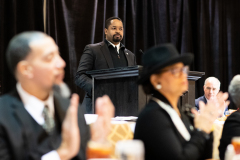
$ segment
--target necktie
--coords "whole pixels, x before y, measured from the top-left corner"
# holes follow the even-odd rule
[[[46,104],[42,113],[45,121],[44,125],[43,123],[43,128],[49,133],[51,133],[53,130],[55,126],[55,122],[54,119],[50,114],[49,109],[47,105]]]
[[[117,50],[117,46],[115,46],[115,50],[118,55],[119,60],[120,59],[119,52]]]

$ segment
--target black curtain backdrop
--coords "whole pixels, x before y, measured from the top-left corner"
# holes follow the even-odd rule
[[[15,35],[24,31],[34,30],[43,31],[43,26],[44,28],[43,21],[43,0],[0,0],[0,94],[2,94],[8,92],[15,87],[16,82],[9,70],[6,63],[6,58],[5,54],[7,46],[11,38]]]
[[[240,39],[240,32],[238,32],[240,16],[239,11],[240,5],[240,1],[232,0],[141,0],[47,0],[47,33],[54,38],[59,46],[62,57],[67,62],[65,81],[70,87],[72,91],[80,94],[81,100],[83,99],[84,92],[74,84],[74,78],[83,50],[86,44],[101,42],[104,38],[104,23],[106,19],[112,16],[119,16],[123,21],[125,31],[123,42],[127,48],[134,52],[137,58],[137,63],[141,66],[141,54],[138,49],[145,51],[152,46],[168,42],[174,43],[181,54],[189,52],[193,53],[195,57],[190,70],[205,72],[205,76],[197,82],[196,93],[196,97],[203,95],[203,84],[206,77],[213,76],[217,77],[221,82],[221,91],[227,91],[229,83],[233,76],[240,73],[240,63],[237,62],[240,60],[240,45],[238,44]],[[4,50],[10,38],[18,32],[12,32],[11,26],[17,22],[7,18],[12,16],[16,9],[10,7],[14,4],[9,5],[8,0],[0,0],[0,15],[1,20],[0,33],[1,43],[0,47],[1,61],[1,71],[2,81],[3,91],[5,92],[4,88],[8,88],[8,74],[4,74],[6,69],[4,63]],[[24,6],[22,11],[16,16],[21,16],[26,18],[27,23],[17,26],[19,32],[24,30],[35,29],[43,30],[37,27],[36,23],[40,23],[40,21],[36,21],[37,17],[41,17],[40,11],[36,13],[36,10],[40,10],[41,5],[34,4],[29,0],[16,6]],[[23,15],[28,12],[32,10],[31,15]],[[26,11],[24,8],[31,7]],[[2,24],[5,25],[4,29]]]

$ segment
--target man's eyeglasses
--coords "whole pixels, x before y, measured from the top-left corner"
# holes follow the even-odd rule
[[[181,74],[182,73],[188,74],[189,70],[189,66],[185,66],[181,68],[173,68],[169,69],[161,70],[161,72],[165,72],[170,71],[175,77],[179,77]]]

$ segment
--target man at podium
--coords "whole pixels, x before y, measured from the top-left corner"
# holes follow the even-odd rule
[[[117,17],[111,17],[106,20],[105,25],[105,38],[102,42],[94,44],[90,44],[86,46],[82,55],[80,61],[75,78],[75,82],[78,87],[82,88],[85,92],[85,96],[82,105],[85,109],[87,113],[92,113],[92,80],[90,76],[86,74],[86,71],[112,68],[132,66],[136,65],[136,61],[135,56],[132,52],[125,48],[125,46],[120,42],[123,38],[124,32],[123,24],[121,19]]]

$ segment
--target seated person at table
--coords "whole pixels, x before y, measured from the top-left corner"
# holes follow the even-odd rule
[[[198,111],[199,109],[199,101],[203,101],[205,104],[210,100],[211,100],[215,99],[220,89],[220,85],[221,85],[219,80],[217,78],[213,77],[209,77],[205,80],[203,88],[204,92],[204,95],[196,99],[195,100],[195,107],[196,107]]]
[[[220,158],[222,160],[224,159],[225,153],[227,146],[231,143],[231,139],[236,136],[240,137],[240,114],[239,110],[240,104],[240,75],[236,75],[232,80],[230,83],[228,90],[233,103],[235,104],[238,109],[238,111],[232,113],[226,120],[223,127],[222,136],[220,140],[220,144],[219,148]]]
[[[149,49],[142,57],[143,70],[138,83],[141,84],[146,94],[151,94],[152,96],[148,103],[141,112],[136,123],[136,126],[134,135],[134,139],[139,139],[143,141],[145,148],[145,160],[167,160],[165,159],[174,160],[196,160],[210,158],[212,157],[212,136],[211,131],[214,120],[219,116],[218,109],[213,103],[204,104],[203,102],[200,102],[201,108],[201,115],[194,109],[191,110],[194,116],[193,120],[186,114],[180,111],[177,106],[179,98],[188,88],[188,82],[187,78],[188,70],[188,66],[193,59],[193,54],[185,54],[181,57],[173,45],[169,44],[162,44],[162,45]],[[228,93],[218,93],[218,99],[226,100],[228,97]],[[220,104],[219,109],[224,108],[223,101],[219,101]]]
[[[216,98],[218,93],[219,93],[221,83],[220,82],[217,78],[213,77],[209,77],[205,80],[203,88],[204,90],[204,95],[196,99],[195,100],[195,106],[198,111],[199,109],[199,101],[201,101],[205,103],[206,105],[208,101],[212,101],[216,103],[216,105],[218,105],[217,102]],[[224,113],[224,109],[223,111],[221,115],[225,114]],[[225,110],[228,110],[227,106]]]
[[[33,32],[25,32],[15,36],[10,42],[7,49],[7,62],[11,70],[17,81],[16,88],[10,93],[0,97],[0,160],[7,160],[11,159],[18,160],[40,160],[59,160],[72,159],[83,160],[87,158],[85,156],[87,143],[90,138],[90,133],[89,128],[86,124],[83,111],[78,106],[78,94],[73,94],[71,100],[64,98],[52,89],[54,85],[63,83],[65,62],[61,57],[57,46],[53,39],[44,33],[31,31]],[[99,99],[96,104],[97,110],[101,111],[96,124],[91,128],[92,134],[92,139],[96,141],[99,137],[99,135],[104,136],[109,129],[111,118],[113,114],[114,108],[109,98],[105,96]]]

